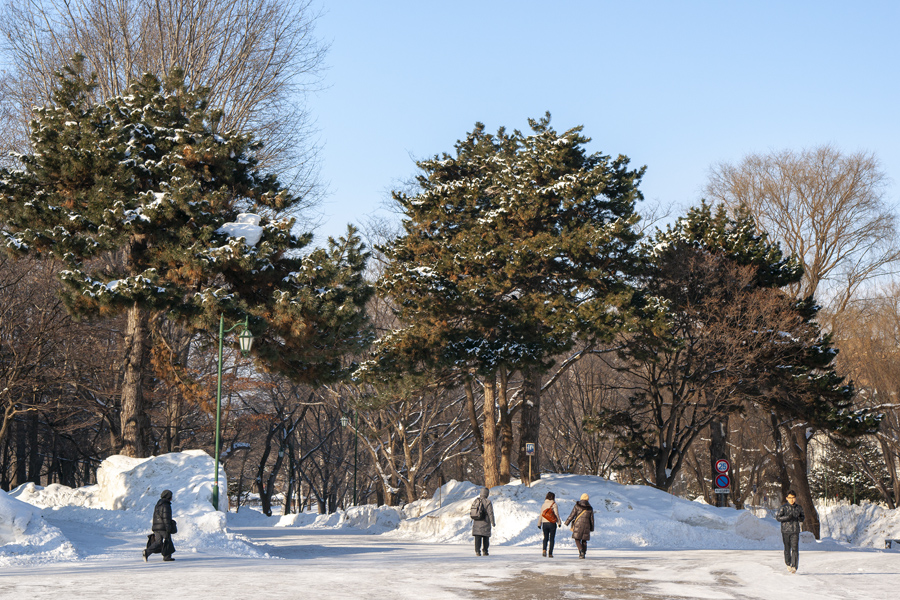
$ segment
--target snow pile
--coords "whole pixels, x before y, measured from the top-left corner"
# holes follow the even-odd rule
[[[379,534],[394,530],[398,527],[406,516],[403,510],[397,507],[367,505],[363,505],[330,514],[320,514],[305,513],[286,515],[281,517],[275,525],[279,527],[307,527],[320,529],[337,528],[351,528],[363,530],[370,534]]]
[[[591,537],[590,546],[608,548],[686,549],[782,549],[780,525],[771,517],[760,518],[748,511],[714,507],[679,498],[647,486],[626,486],[598,477],[548,474],[529,488],[516,482],[490,490],[497,524],[492,533],[492,543],[508,545],[540,545],[543,536],[537,525],[540,507],[548,491],[554,492],[564,521],[582,494],[586,492],[595,511],[595,531]],[[436,492],[433,498],[410,503],[403,508],[364,506],[331,515],[292,515],[283,517],[279,525],[320,528],[354,528],[419,542],[444,543],[468,543],[472,540],[469,510],[481,487],[468,482],[451,481]],[[565,527],[557,533],[557,544],[572,546],[569,530]],[[817,549],[838,548],[838,544],[828,540],[817,543]],[[811,534],[802,534],[801,545],[816,543]]]
[[[63,560],[70,560],[76,557],[76,553],[70,542],[65,538],[60,530],[44,521],[38,509],[26,503],[15,499],[0,490],[0,566],[21,562],[22,557],[28,557],[29,562],[39,562]]]
[[[255,246],[261,238],[263,231],[263,227],[259,226],[260,216],[255,214],[247,213],[242,213],[237,216],[236,222],[229,222],[224,224],[218,231],[234,238],[244,238],[246,244],[251,247]]]
[[[117,534],[125,532],[138,539],[150,533],[153,510],[163,490],[167,489],[173,492],[172,511],[179,528],[173,538],[177,551],[222,553],[230,555],[257,557],[263,555],[242,537],[228,532],[226,528],[226,513],[214,510],[211,504],[214,460],[200,449],[142,459],[119,456],[110,457],[101,464],[97,474],[98,484],[76,489],[55,484],[44,488],[28,483],[10,492],[10,496],[28,504],[42,509],[41,514],[64,530],[87,526],[98,531]],[[224,490],[225,475],[221,467],[219,477]],[[223,492],[219,499],[226,501]]]
[[[885,539],[900,539],[900,510],[890,510],[868,502],[857,505],[845,501],[837,503],[828,502],[817,506],[820,519],[820,532],[823,537],[827,536],[841,542],[856,546],[883,548]]]
[[[516,483],[495,488],[490,492],[497,523],[492,535],[493,543],[516,545],[538,545],[543,536],[537,525],[540,507],[548,491],[554,492],[563,520],[567,518],[581,494],[587,493],[595,512],[595,531],[591,536],[591,546],[609,548],[666,548],[730,548],[769,549],[781,547],[779,525],[773,520],[761,520],[746,512],[708,506],[676,497],[648,486],[626,486],[597,477],[569,475],[547,475],[529,488]],[[457,498],[450,489],[442,506],[402,523],[394,535],[408,539],[461,543],[471,539],[471,522],[469,509],[478,489],[475,485],[467,489],[456,484],[463,498]],[[564,529],[558,533],[558,543],[572,545],[568,530]]]

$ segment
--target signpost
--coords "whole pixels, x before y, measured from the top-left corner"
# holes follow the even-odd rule
[[[525,452],[529,459],[529,472],[528,476],[529,486],[532,479],[532,457],[535,453],[535,443],[525,443]]]
[[[731,465],[727,459],[718,459],[715,463],[714,467],[716,472],[714,475],[715,493],[718,495],[726,495],[730,493],[730,487],[731,483],[730,478],[728,475]],[[720,505],[718,501],[716,505]],[[724,501],[720,504],[724,505]]]

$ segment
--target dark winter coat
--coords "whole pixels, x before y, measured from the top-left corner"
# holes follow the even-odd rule
[[[152,531],[157,532],[157,531],[171,533],[172,512],[170,500],[164,499],[160,499],[154,508],[152,524]]]
[[[489,493],[488,487],[483,489],[478,499],[484,508],[485,518],[480,520],[473,520],[472,533],[473,536],[482,536],[491,537],[492,526],[496,525],[494,517],[494,513],[491,501],[488,499]]]
[[[796,501],[793,505],[786,503],[781,506],[777,512],[775,517],[781,524],[781,529],[782,533],[799,533],[801,529],[801,524],[805,519],[805,515],[803,509]]]
[[[573,531],[572,536],[574,539],[585,540],[590,540],[590,532],[594,532],[594,511],[588,501],[584,500],[578,500],[570,515],[565,522],[566,527],[571,525]]]

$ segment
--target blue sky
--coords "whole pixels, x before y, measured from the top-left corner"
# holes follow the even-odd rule
[[[592,151],[630,156],[633,166],[648,166],[641,188],[648,202],[674,206],[676,215],[698,201],[711,163],[737,161],[747,153],[808,148],[829,142],[845,152],[874,151],[892,182],[887,197],[894,204],[900,197],[900,2],[747,2],[467,1],[439,2],[327,0],[316,34],[332,45],[327,58],[326,88],[310,99],[322,145],[323,178],[329,189],[316,242],[344,233],[347,223],[361,223],[371,214],[392,215],[384,209],[391,191],[417,172],[413,160],[452,151],[454,143],[481,120],[491,132],[500,127],[526,129],[528,119],[550,111],[558,131],[583,124]]]

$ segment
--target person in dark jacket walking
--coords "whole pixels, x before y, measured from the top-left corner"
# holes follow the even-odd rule
[[[154,539],[143,552],[143,559],[146,563],[150,554],[161,553],[164,561],[174,561],[172,554],[176,550],[171,540],[171,535],[175,529],[172,517],[171,503],[173,494],[170,490],[164,490],[154,509],[152,523],[152,528]]]
[[[475,518],[473,521],[472,534],[475,539],[475,550],[476,556],[482,556],[482,548],[485,556],[488,556],[489,540],[492,530],[492,526],[496,526],[492,504],[488,497],[490,492],[489,488],[484,487],[481,492],[479,497],[474,502],[472,507],[474,511],[478,505],[481,509],[480,512],[481,518]]]
[[[557,503],[555,501],[555,494],[549,491],[542,506],[538,524],[538,528],[542,529],[543,535],[542,555],[552,558],[555,541],[555,536],[558,525],[561,521]],[[549,555],[548,552],[548,544],[549,546]]]
[[[565,522],[566,527],[571,524],[572,536],[579,551],[579,558],[582,559],[586,558],[586,554],[587,542],[590,538],[590,533],[594,531],[594,516],[592,507],[589,502],[589,498],[588,494],[582,494],[581,498],[576,504],[571,513]]]
[[[785,562],[790,573],[796,573],[799,561],[799,536],[802,522],[806,519],[803,509],[796,501],[796,493],[791,489],[787,494],[786,501],[778,510],[775,517],[781,524],[781,529],[783,540]]]

